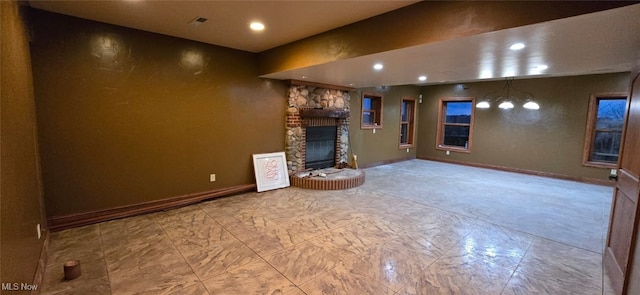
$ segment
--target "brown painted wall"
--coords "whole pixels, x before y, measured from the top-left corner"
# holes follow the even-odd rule
[[[582,166],[582,155],[589,99],[591,94],[609,92],[627,92],[629,85],[629,73],[515,80],[512,85],[517,89],[530,92],[540,104],[540,110],[534,111],[519,107],[506,111],[499,109],[495,106],[489,109],[476,109],[472,150],[470,154],[451,152],[451,156],[446,156],[444,151],[435,149],[438,100],[442,97],[473,96],[480,100],[485,94],[498,90],[504,86],[504,81],[465,83],[467,90],[457,84],[422,87],[424,103],[419,106],[420,121],[418,126],[419,138],[419,146],[417,156],[500,166],[551,173],[573,177],[606,180],[609,173],[608,169],[591,168]]]
[[[408,158],[415,158],[416,154],[416,148],[411,148],[407,154],[406,149],[399,149],[400,131],[400,113],[401,99],[405,96],[418,98],[420,88],[416,86],[393,86],[391,87],[381,87],[361,89],[350,92],[351,98],[350,133],[350,137],[352,152],[358,156],[358,163],[360,167],[365,167]],[[376,92],[383,95],[383,128],[376,129],[376,133],[369,129],[361,129],[362,92]],[[416,135],[416,142],[420,135],[419,129]],[[417,120],[419,122],[419,113]]]
[[[266,74],[288,70],[407,47],[447,40],[552,20],[634,4],[628,1],[498,1],[422,1],[412,5],[381,15],[268,50],[260,54],[260,74]]]
[[[42,152],[44,189],[48,218],[100,210],[240,185],[254,183],[251,154],[284,150],[285,83],[257,78],[256,54],[246,52],[34,10],[33,14],[34,38],[32,45],[36,99]],[[209,173],[216,173],[217,182],[209,182]]]
[[[27,283],[32,284],[45,238],[37,239],[36,224],[45,225],[42,203],[42,187],[40,183],[40,174],[38,154],[35,106],[33,92],[33,84],[27,30],[17,1],[0,1],[1,18],[1,84],[0,88],[1,98],[1,141],[0,172],[1,190],[0,204],[1,210],[1,241],[0,245],[1,261],[1,283]],[[11,292],[16,294],[28,292]]]

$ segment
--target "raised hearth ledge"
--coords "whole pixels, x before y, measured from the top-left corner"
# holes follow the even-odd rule
[[[312,173],[316,175],[320,173],[327,173],[326,177],[314,176],[310,177],[305,177],[301,175],[307,175],[311,172],[303,172],[294,174],[290,176],[290,182],[291,186],[308,189],[321,190],[342,190],[357,187],[365,183],[365,174],[363,170],[346,168],[342,169],[330,168],[325,169],[315,170]]]

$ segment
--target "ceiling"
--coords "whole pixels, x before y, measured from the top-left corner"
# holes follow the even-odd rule
[[[355,87],[367,87],[391,85],[452,83],[502,79],[506,77],[540,77],[622,72],[629,71],[636,59],[640,58],[640,3],[615,9],[446,41],[427,44],[264,75],[264,78],[306,80],[312,82]],[[144,30],[252,52],[259,52],[415,3],[415,1],[177,1],[128,0],[124,1],[29,1],[31,7]],[[267,28],[259,33],[248,30],[248,24],[255,20],[263,22]],[[208,18],[207,22],[196,27],[188,23],[196,17]],[[516,42],[525,43],[525,49],[514,51],[507,47]],[[375,63],[382,63],[384,68],[380,71],[372,69]],[[427,76],[426,81],[419,81],[418,76]]]
[[[260,1],[234,0],[230,1],[206,0],[195,1],[191,0],[182,1],[152,0],[96,0],[62,1],[29,0],[31,7],[93,20],[178,37],[251,52],[260,52],[390,11],[409,5],[418,1],[395,0],[375,1],[340,1],[330,0]],[[265,30],[258,32],[250,31],[249,24],[255,21],[263,22]],[[189,24],[197,17],[207,18],[207,22],[197,25]]]

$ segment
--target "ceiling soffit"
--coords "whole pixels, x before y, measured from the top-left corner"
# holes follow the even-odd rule
[[[576,2],[548,1],[424,1],[349,25],[291,43],[260,53],[260,71],[263,75],[300,68],[409,47],[468,37],[480,34],[565,18],[633,4],[633,2],[595,1]]]

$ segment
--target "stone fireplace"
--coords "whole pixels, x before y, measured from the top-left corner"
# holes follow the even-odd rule
[[[337,164],[348,162],[348,145],[350,96],[347,90],[332,89],[319,86],[299,85],[292,84],[289,89],[288,107],[286,121],[286,154],[288,171],[290,175],[309,169],[315,169],[317,165],[307,165],[308,156],[313,157],[312,161],[316,161],[316,151],[314,146],[313,154],[307,155],[307,136],[309,128],[322,127],[326,130],[333,129],[335,133],[333,143],[333,159],[324,158],[323,163],[332,162],[327,167],[331,167]],[[326,153],[332,148],[326,146],[329,140],[322,139],[323,144],[317,142]],[[311,134],[312,139],[317,139],[315,134]]]
[[[350,89],[337,86],[317,85],[312,85],[296,81],[291,81],[287,111],[286,127],[285,152],[287,159],[287,166],[292,186],[310,189],[327,190],[336,190],[347,189],[364,184],[364,171],[357,169],[348,169],[349,157],[349,121],[351,96],[349,94]]]
[[[288,170],[292,186],[310,189],[327,190],[338,190],[352,188],[363,184],[365,180],[364,170],[343,168],[348,166],[350,99],[349,89],[336,86],[315,85],[293,80],[289,90],[288,105],[286,119],[286,153]]]

